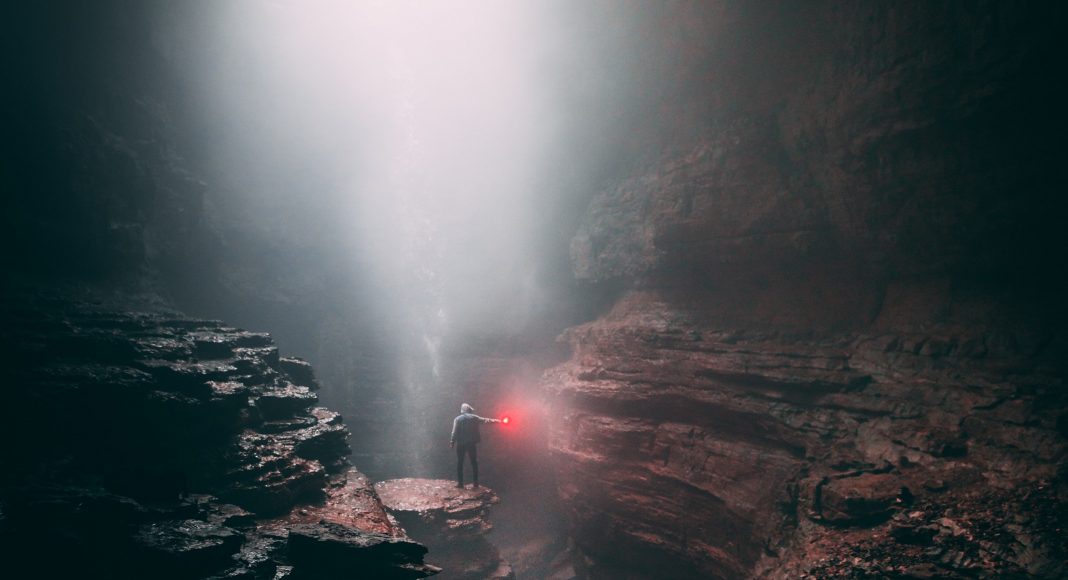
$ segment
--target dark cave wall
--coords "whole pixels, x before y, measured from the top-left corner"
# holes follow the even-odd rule
[[[210,233],[204,222],[206,185],[190,171],[179,150],[173,106],[177,89],[150,37],[149,4],[116,1],[96,3],[11,3],[4,7],[4,66],[9,83],[2,102],[6,138],[3,146],[4,234],[10,258],[5,275],[26,280],[62,280],[133,287],[156,285],[161,278],[173,283],[212,252]]]
[[[0,393],[0,436],[19,443],[0,450],[0,555],[10,578],[249,578],[423,578],[440,570],[422,563],[426,548],[412,541],[388,517],[369,480],[349,463],[349,432],[339,413],[316,405],[318,384],[312,367],[303,360],[281,357],[269,334],[239,330],[217,321],[193,319],[159,306],[159,302],[49,288],[4,304],[0,345],[10,358],[1,369],[6,389]]]
[[[357,364],[335,373],[324,358],[336,352],[329,347],[341,342],[362,360],[385,347],[380,329],[388,324],[368,312],[365,302],[369,292],[345,247],[336,242],[339,225],[315,220],[326,212],[317,207],[295,214],[309,190],[324,184],[312,182],[290,192],[274,213],[256,204],[264,195],[252,188],[235,196],[203,145],[214,135],[205,128],[209,103],[199,79],[187,64],[190,48],[205,31],[177,20],[188,16],[177,3],[108,0],[94,3],[64,2],[8,3],[3,9],[3,64],[9,88],[0,97],[5,136],[0,163],[0,185],[3,189],[3,233],[6,252],[5,283],[18,289],[10,298],[15,303],[35,289],[61,288],[126,295],[146,295],[185,312],[273,332],[283,349],[324,363],[326,400],[348,412],[358,405],[346,397],[351,374],[374,374],[373,364]],[[202,5],[188,10],[199,16],[207,11]]]
[[[1065,520],[1056,504],[1035,516],[1022,492],[1050,484],[1064,496],[1064,278],[1052,265],[1065,259],[1063,177],[1057,167],[1065,117],[1046,73],[1061,51],[1053,26],[1061,9],[1038,4],[910,2],[812,3],[677,2],[654,7],[631,4],[645,51],[633,80],[638,114],[628,116],[627,166],[593,198],[570,248],[575,277],[622,292],[611,311],[564,334],[573,358],[546,373],[544,385],[552,404],[549,445],[558,465],[559,493],[572,521],[579,567],[592,578],[653,577],[670,565],[675,577],[796,577],[802,574],[920,574],[926,566],[946,574],[1024,574],[1055,578],[1064,545],[1047,534],[1040,556],[1019,547],[1055,528],[1012,528],[1012,513],[1033,522]],[[966,497],[982,498],[963,519],[973,544],[952,545],[936,525],[922,554],[901,538],[966,504]],[[992,514],[990,505],[1004,505],[1008,515]]]
[[[266,211],[254,205],[259,192],[250,187],[242,196],[234,196],[207,157],[205,142],[214,136],[205,129],[209,100],[189,64],[189,45],[203,40],[205,32],[191,24],[175,23],[181,18],[193,19],[175,3],[108,0],[91,4],[71,2],[12,3],[4,7],[4,63],[11,90],[3,92],[2,111],[7,137],[3,146],[4,236],[10,259],[4,275],[29,286],[61,284],[153,294],[192,313],[227,317],[246,324],[280,326],[288,342],[307,345],[299,324],[301,317],[326,317],[316,305],[331,288],[356,284],[334,239],[336,227],[317,235],[307,233],[316,216],[289,214],[305,193],[294,189],[267,224]],[[298,313],[289,313],[297,296],[309,296]]]
[[[871,324],[888,287],[916,284],[922,294],[941,283],[963,295],[979,293],[1021,303],[1022,294],[1054,296],[1064,287],[1047,260],[1064,258],[1064,205],[1057,194],[1063,180],[1055,168],[1065,123],[1056,105],[1060,93],[1048,84],[1045,66],[1060,52],[1049,24],[1057,15],[1041,5],[1009,7],[994,3],[873,3],[846,5],[826,3],[743,5],[728,3],[676,3],[652,15],[645,34],[656,41],[637,77],[650,112],[635,124],[634,165],[595,198],[572,249],[575,274],[588,281],[653,279],[655,285],[742,295],[729,306],[745,308],[752,294],[784,286],[805,294],[805,287],[848,288],[859,298],[843,312],[818,307],[819,301],[840,309],[839,291],[806,302],[819,310],[800,324]],[[763,316],[789,316],[794,304],[775,312],[772,303]],[[763,315],[749,309],[750,320]]]

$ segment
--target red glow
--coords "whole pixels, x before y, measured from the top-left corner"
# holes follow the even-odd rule
[[[503,416],[505,417],[502,417],[501,422],[503,424],[509,424],[510,420],[511,419],[507,416]]]

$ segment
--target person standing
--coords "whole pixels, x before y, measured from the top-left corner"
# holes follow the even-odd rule
[[[457,488],[464,488],[464,457],[469,455],[472,469],[473,488],[479,487],[479,482],[477,454],[477,445],[480,441],[480,425],[486,423],[500,423],[500,420],[481,417],[474,414],[474,408],[465,402],[461,407],[461,414],[454,419],[450,443],[450,447],[456,448],[457,462]]]

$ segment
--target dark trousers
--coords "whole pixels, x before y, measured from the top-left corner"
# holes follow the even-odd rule
[[[473,481],[476,486],[479,481],[477,454],[477,444],[472,443],[468,444],[456,444],[457,466],[457,482],[463,485],[464,477],[463,473],[464,459],[465,455],[469,455],[472,468]]]

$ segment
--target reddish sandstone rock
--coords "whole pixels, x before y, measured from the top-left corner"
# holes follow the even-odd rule
[[[427,558],[443,568],[442,578],[466,579],[500,579],[515,578],[510,566],[501,560],[497,549],[483,537],[492,527],[485,518],[488,507],[499,502],[499,498],[488,488],[460,489],[453,481],[409,478],[377,482],[375,489],[386,508],[414,538],[426,544],[430,550]]]
[[[711,325],[698,311],[671,304],[662,292],[646,291],[626,293],[606,316],[565,333],[574,351],[570,361],[546,372],[543,383],[551,405],[550,449],[557,463],[558,492],[573,526],[576,566],[593,577],[744,577],[759,573],[775,578],[794,557],[812,566],[821,550],[845,550],[855,539],[848,530],[884,526],[912,502],[929,502],[947,509],[969,493],[984,493],[992,486],[1024,489],[1058,476],[1068,445],[1058,432],[1059,407],[1038,408],[1025,383],[1052,392],[1058,380],[1026,368],[1025,358],[958,357],[940,348],[924,353],[925,336],[906,333],[878,338],[844,331],[798,334],[780,330],[740,330]],[[1047,547],[1037,556],[996,549],[977,570],[1014,570],[1033,558],[1035,569],[1049,566],[1059,548]],[[939,562],[942,555],[918,555],[908,561],[915,564]],[[924,537],[925,531],[902,533],[904,538]],[[890,556],[897,543],[878,547]],[[973,543],[955,553],[981,549]],[[1014,533],[1004,527],[994,535]],[[1040,507],[1053,514],[1053,504]]]
[[[297,570],[288,577],[315,579],[359,577],[403,580],[423,578],[436,572],[437,568],[423,564],[422,559],[426,551],[425,547],[413,541],[388,535],[367,532],[346,526],[329,522],[322,522],[315,524],[298,524],[291,527],[288,532],[287,555]]]
[[[852,523],[871,522],[887,518],[893,509],[911,505],[912,493],[903,485],[900,477],[890,474],[863,474],[858,476],[831,480],[818,488],[819,494],[818,502],[820,519],[829,523]]]
[[[373,487],[366,476],[353,468],[338,478],[332,481],[325,490],[325,497],[321,503],[296,507],[287,515],[274,523],[282,527],[299,524],[312,524],[324,521],[342,525],[367,532],[400,537],[405,537],[405,532],[391,522]]]

